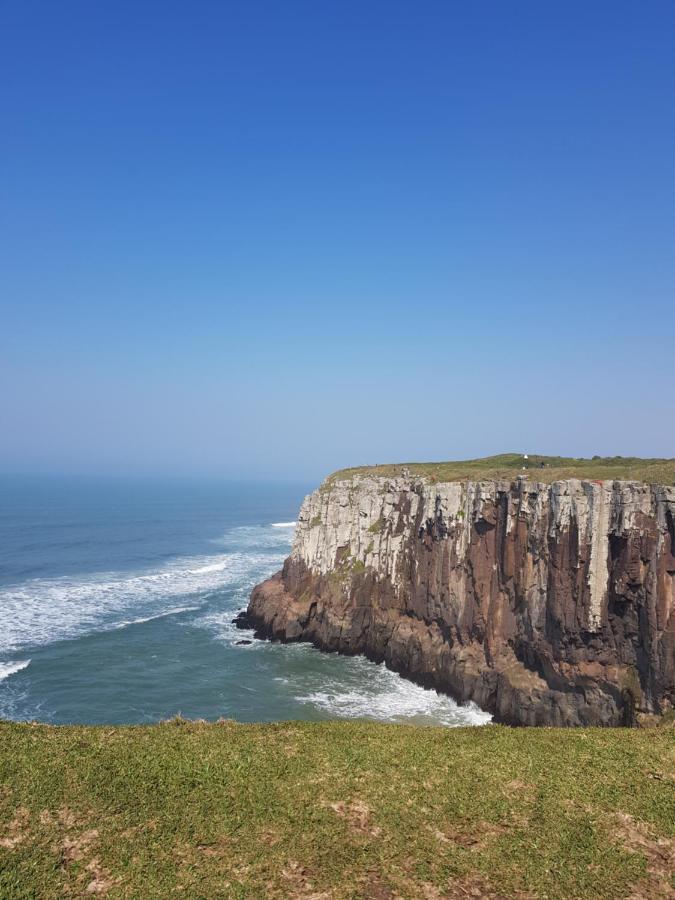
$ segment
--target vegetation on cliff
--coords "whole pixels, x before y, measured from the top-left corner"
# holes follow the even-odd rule
[[[649,730],[514,730],[498,726],[470,729],[440,729],[353,723],[250,725],[189,723],[180,720],[158,726],[109,728],[0,724],[0,897],[12,898],[80,896],[89,893],[118,897],[218,897],[411,898],[528,896],[605,898],[671,896],[675,841],[675,731],[666,727]]]
[[[427,476],[440,482],[474,480],[510,480],[524,473],[533,480],[545,483],[572,478],[595,480],[631,480],[657,484],[675,484],[675,459],[646,459],[635,457],[594,457],[589,459],[538,455],[518,453],[509,453],[472,460],[440,462],[388,464],[349,468],[337,471],[329,477],[329,482],[348,479],[358,475],[368,475],[392,477],[408,474],[415,476]]]

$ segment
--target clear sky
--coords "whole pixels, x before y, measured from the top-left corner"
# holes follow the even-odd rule
[[[341,2],[199,2],[0,0],[0,471],[187,474],[312,480],[337,467],[374,462],[460,458],[510,450],[571,454],[675,455],[675,3],[640,0]]]

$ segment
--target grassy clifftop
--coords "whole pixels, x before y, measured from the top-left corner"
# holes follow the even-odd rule
[[[576,478],[592,480],[631,480],[659,484],[675,484],[675,459],[645,459],[634,457],[595,457],[587,459],[529,454],[527,460],[523,453],[508,453],[473,460],[421,463],[407,463],[366,466],[343,469],[331,475],[329,481],[341,480],[364,474],[391,477],[408,473],[414,476],[428,476],[438,481],[489,480],[508,480],[524,474],[533,480],[548,483],[569,478]]]
[[[170,897],[313,898],[317,900],[470,897],[606,898],[672,896],[675,853],[675,731],[665,727],[651,730],[447,729],[344,723],[256,725],[177,723],[149,727],[93,728],[0,724],[0,896],[4,898],[58,898],[92,894],[129,898]]]

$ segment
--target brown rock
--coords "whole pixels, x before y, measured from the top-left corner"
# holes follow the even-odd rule
[[[572,479],[548,485],[526,482],[433,483],[428,479],[358,477],[350,480],[328,482],[303,502],[292,552],[281,572],[254,589],[242,626],[253,626],[259,636],[282,641],[309,641],[323,649],[368,656],[425,685],[444,691],[461,701],[473,700],[502,722],[520,725],[633,725],[639,716],[661,714],[675,705],[675,488],[630,482],[584,482]]]

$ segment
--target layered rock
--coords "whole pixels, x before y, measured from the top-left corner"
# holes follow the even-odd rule
[[[659,714],[675,706],[675,487],[620,481],[593,482],[570,479],[546,485],[527,480],[435,483],[428,478],[360,476],[329,481],[303,501],[293,548],[281,572],[254,590],[244,622],[271,639],[310,641],[322,649],[369,656],[422,683],[448,693],[461,701],[472,700],[504,722],[522,725],[632,725],[641,714]]]

